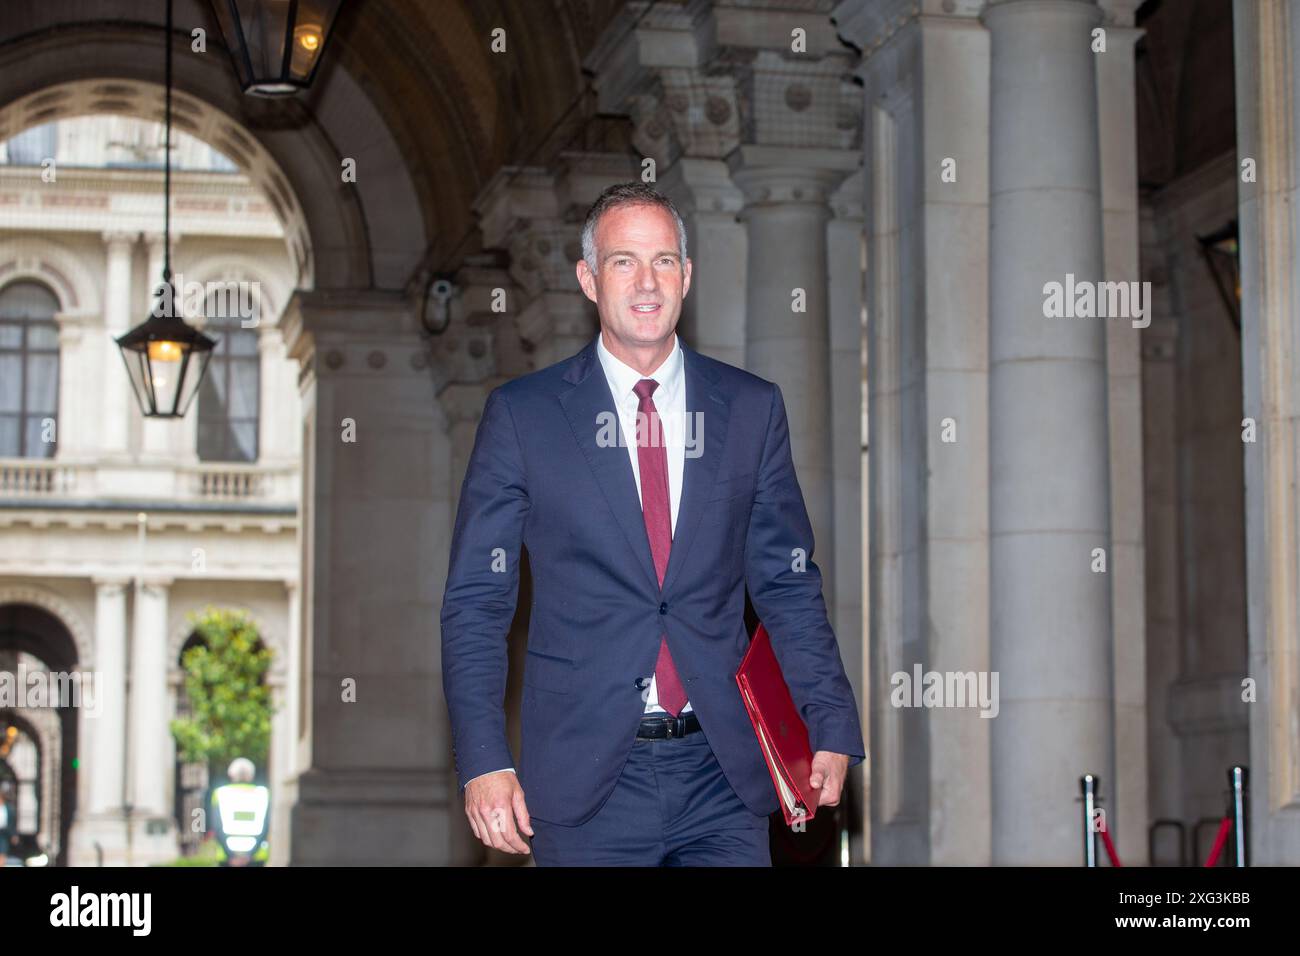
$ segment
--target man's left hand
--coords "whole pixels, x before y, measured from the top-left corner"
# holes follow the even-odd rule
[[[819,794],[817,806],[835,806],[839,803],[849,763],[848,755],[825,751],[816,751],[812,762],[811,785]]]

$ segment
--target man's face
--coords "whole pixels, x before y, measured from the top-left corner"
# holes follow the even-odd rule
[[[628,204],[606,211],[597,222],[594,234],[598,270],[593,274],[583,259],[577,263],[578,278],[585,294],[597,304],[603,331],[626,348],[643,348],[661,345],[671,337],[679,320],[682,301],[689,288],[692,262],[680,260],[677,232],[672,215],[662,207],[644,204]]]

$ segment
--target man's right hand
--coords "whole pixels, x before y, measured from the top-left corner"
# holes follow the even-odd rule
[[[474,834],[485,846],[509,853],[530,853],[530,846],[521,835],[520,830],[532,837],[533,833],[523,791],[514,772],[504,771],[485,774],[470,781],[465,787],[465,810]]]

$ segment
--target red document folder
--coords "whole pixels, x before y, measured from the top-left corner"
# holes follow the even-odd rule
[[[799,819],[810,820],[815,816],[819,792],[811,788],[812,753],[806,727],[798,713],[773,651],[765,628],[760,624],[736,674],[736,680],[772,777],[787,826]]]

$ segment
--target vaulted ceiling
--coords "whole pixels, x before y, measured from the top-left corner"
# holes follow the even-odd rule
[[[629,132],[621,121],[599,116],[581,64],[626,0],[345,0],[316,87],[289,100],[271,102],[240,96],[233,71],[228,69],[229,102],[239,103],[235,119],[255,133],[311,125],[316,101],[331,70],[345,71],[373,106],[405,162],[429,247],[419,253],[428,266],[445,268],[476,248],[478,236],[471,204],[501,165],[544,164],[563,148],[626,149]],[[1234,136],[1230,0],[1147,0],[1138,11],[1138,25],[1146,32],[1138,47],[1138,108],[1140,177],[1144,188],[1156,188],[1232,147]],[[8,46],[23,49],[52,34],[69,60],[82,60],[98,38],[133,33],[146,40],[161,27],[165,8],[161,0],[48,0],[30,3],[0,0],[0,35]],[[216,53],[224,57],[209,0],[176,0],[176,33],[187,36],[193,24],[206,23]],[[805,8],[827,14],[834,0],[779,0],[782,8]],[[349,141],[327,130],[339,152],[364,147],[369,130]],[[506,52],[493,52],[491,41],[497,27],[505,31]],[[161,64],[150,61],[136,72],[158,79]],[[778,0],[732,0],[732,6],[768,6]],[[688,0],[654,0],[658,8]],[[175,46],[182,59],[191,56],[179,41]]]
[[[595,110],[580,63],[622,4],[622,0],[347,0],[328,53],[359,82],[382,115],[412,167],[435,247],[434,262],[475,242],[471,202],[500,165],[544,161],[581,131]],[[497,27],[505,31],[506,52],[492,52],[491,39]]]
[[[1136,94],[1140,184],[1146,191],[1158,188],[1234,148],[1236,142],[1232,0],[1148,0],[1137,10],[1136,23],[1145,32],[1136,49]]]

